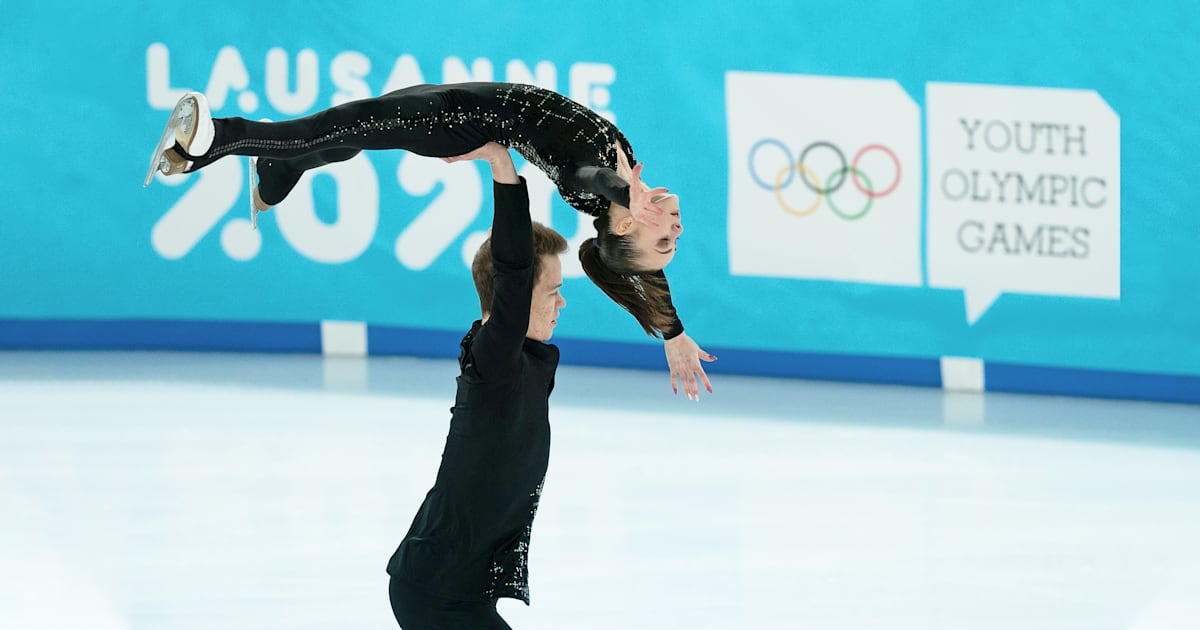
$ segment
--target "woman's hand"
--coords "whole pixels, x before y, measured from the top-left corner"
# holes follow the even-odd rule
[[[639,179],[644,163],[640,163],[632,168],[630,191],[630,209],[631,215],[637,222],[656,227],[661,226],[657,218],[665,213],[662,208],[651,201],[654,196],[668,192],[667,188],[658,188],[650,189]]]
[[[617,175],[630,180],[630,207],[631,215],[637,222],[652,226],[659,227],[658,217],[663,214],[662,208],[650,201],[654,196],[668,192],[667,188],[660,188],[650,189],[640,178],[643,164],[630,168],[627,158],[620,145],[614,145],[617,161]]]
[[[713,362],[718,358],[703,351],[685,332],[671,339],[664,341],[664,349],[670,369],[672,389],[675,394],[679,392],[677,383],[682,384],[686,395],[691,400],[699,400],[699,382],[703,384],[708,393],[712,394],[711,384],[701,364],[701,360],[708,362]]]

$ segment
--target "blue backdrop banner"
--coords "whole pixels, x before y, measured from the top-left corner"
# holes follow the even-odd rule
[[[400,152],[374,152],[310,173],[289,198],[250,229],[247,159],[230,156],[193,175],[141,181],[166,115],[184,90],[204,91],[215,115],[282,120],[418,83],[488,80],[532,83],[557,90],[613,119],[631,140],[647,181],[679,193],[685,232],[668,274],[688,334],[723,357],[713,371],[940,385],[944,356],[980,360],[988,388],[1200,402],[1200,216],[1187,183],[1195,165],[1184,157],[1200,144],[1199,17],[1188,1],[1095,7],[1063,3],[775,2],[607,3],[601,9],[558,2],[286,2],[266,8],[230,0],[211,0],[199,12],[193,6],[7,2],[0,57],[4,211],[0,213],[0,347],[156,347],[320,351],[320,321],[366,322],[370,351],[454,355],[454,339],[479,315],[467,263],[489,227],[491,200],[488,173],[476,163],[449,164]],[[558,331],[567,361],[640,366],[659,362],[657,344],[587,281],[572,255],[564,263],[566,307]],[[518,162],[531,187],[533,214],[576,244],[593,235],[589,218],[572,210],[533,166]]]

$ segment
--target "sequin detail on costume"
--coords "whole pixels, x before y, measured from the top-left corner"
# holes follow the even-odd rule
[[[592,164],[617,169],[616,145],[630,146],[627,140],[614,124],[588,108],[560,94],[531,85],[508,84],[497,90],[497,100],[501,105],[517,115],[520,123],[511,129],[527,128],[565,130],[569,136],[561,136],[558,142],[533,142],[519,135],[505,138],[501,143],[514,150],[545,173],[556,186],[565,201],[578,210],[594,216],[599,216],[608,211],[609,201],[596,193],[565,186],[563,181],[564,169],[569,167],[574,160],[551,152],[549,147],[561,145],[587,146],[592,150],[586,162],[578,162],[573,165]],[[630,149],[629,154],[630,165],[636,163]]]
[[[359,150],[403,149],[424,155],[439,155],[456,141],[492,139],[515,151],[547,175],[569,206],[595,217],[608,212],[609,200],[587,189],[576,179],[576,169],[585,166],[617,167],[617,146],[622,147],[632,164],[636,163],[626,138],[611,122],[584,106],[556,92],[532,85],[472,83],[441,86],[424,97],[419,91],[406,93],[402,90],[369,102],[355,110],[352,104],[341,105],[337,115],[346,117],[338,124],[326,127],[318,120],[298,119],[310,128],[321,128],[320,135],[288,138],[243,137],[222,143],[218,132],[218,141],[205,156],[196,156],[192,169],[197,169],[230,154],[272,156],[287,161],[341,147]]]
[[[490,570],[491,582],[484,595],[490,599],[505,597],[517,598],[529,605],[530,599],[528,580],[528,553],[532,529],[532,524],[538,508],[545,478],[529,495],[531,502],[529,517],[526,527],[514,543],[494,556]]]
[[[202,157],[208,163],[241,150],[284,150],[301,151],[314,148],[333,141],[344,141],[345,138],[358,135],[367,136],[373,133],[386,132],[401,129],[412,131],[440,126],[452,127],[456,124],[463,125],[480,123],[499,129],[511,128],[511,121],[502,120],[495,112],[478,111],[466,112],[460,107],[453,111],[445,111],[430,115],[422,114],[392,118],[362,120],[348,126],[336,127],[330,132],[318,137],[305,139],[276,140],[259,138],[247,138],[213,148]]]

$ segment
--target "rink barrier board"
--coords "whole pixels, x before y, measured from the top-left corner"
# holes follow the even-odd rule
[[[106,320],[6,320],[0,320],[0,350],[135,350],[323,354],[322,323],[282,323],[128,319]],[[706,348],[720,359],[707,370],[717,379],[722,374],[943,388],[943,358],[895,357],[827,353],[784,352],[736,348]],[[982,361],[982,391],[1200,404],[1200,377],[1193,376],[1039,366]],[[391,326],[365,325],[367,355],[376,356],[405,356],[446,359],[456,358],[463,333]],[[666,363],[659,345],[564,338],[555,340],[565,364],[662,371]]]

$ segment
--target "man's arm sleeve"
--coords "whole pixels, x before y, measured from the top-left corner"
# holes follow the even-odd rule
[[[503,184],[494,182],[494,195],[495,203],[491,237],[491,248],[494,270],[494,298],[489,319],[476,341],[475,360],[481,375],[501,376],[515,372],[528,328],[533,285],[533,242],[528,193],[525,181],[523,177],[519,184]]]

